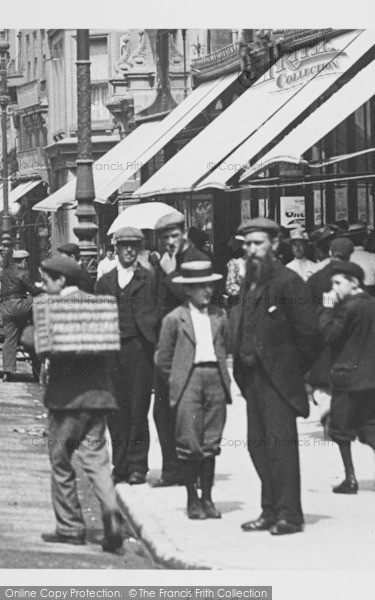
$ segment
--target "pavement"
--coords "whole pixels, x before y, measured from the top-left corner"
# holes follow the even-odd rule
[[[24,363],[18,363],[19,371],[17,382],[6,383],[0,382],[0,568],[99,569],[159,569],[142,541],[138,539],[129,523],[125,524],[124,557],[103,552],[101,546],[103,534],[99,504],[77,458],[74,463],[77,475],[79,495],[87,528],[87,544],[83,546],[44,543],[40,533],[54,531],[55,524],[50,495],[50,468],[48,454],[47,439],[44,434],[46,423],[46,413],[42,401],[43,391],[39,385],[31,382],[30,368]]]
[[[313,405],[309,419],[298,421],[302,479],[302,498],[306,524],[304,533],[273,538],[268,532],[244,533],[240,527],[241,523],[260,515],[260,485],[246,448],[246,420],[245,401],[233,383],[233,404],[228,407],[228,418],[222,441],[222,454],[217,458],[216,481],[213,492],[214,502],[222,513],[222,520],[191,521],[186,517],[186,489],[178,486],[154,489],[147,484],[134,487],[122,482],[117,488],[132,523],[155,557],[168,568],[212,569],[291,570],[360,570],[373,569],[375,554],[375,460],[373,450],[357,442],[353,443],[353,455],[360,489],[357,495],[349,496],[332,494],[332,487],[343,480],[343,469],[337,446],[324,438],[319,421],[319,409]],[[151,439],[149,483],[160,474],[161,454],[154,425],[150,417]]]

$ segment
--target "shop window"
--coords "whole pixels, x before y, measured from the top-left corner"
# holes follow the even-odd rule
[[[91,117],[93,122],[98,121],[105,121],[110,120],[111,116],[106,106],[108,99],[108,83],[91,83]]]
[[[90,54],[91,68],[90,73],[91,81],[108,81],[108,61],[107,38],[95,38],[90,40]]]

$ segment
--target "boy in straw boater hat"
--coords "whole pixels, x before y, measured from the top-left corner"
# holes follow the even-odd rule
[[[173,282],[184,286],[186,300],[184,304],[171,312],[164,319],[155,358],[155,362],[161,376],[169,386],[169,402],[176,415],[176,449],[188,495],[187,513],[190,519],[220,518],[221,514],[212,502],[211,492],[214,480],[215,464],[215,456],[220,453],[220,443],[226,417],[226,403],[230,403],[230,381],[226,365],[226,353],[224,343],[226,333],[227,323],[225,311],[210,304],[214,289],[214,282],[221,279],[221,275],[214,273],[211,262],[207,261],[184,262],[180,268],[181,275],[174,277]],[[202,497],[198,498],[196,484],[198,475],[201,483]]]

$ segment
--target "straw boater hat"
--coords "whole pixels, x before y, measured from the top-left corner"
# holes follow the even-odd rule
[[[12,257],[15,260],[21,260],[29,257],[29,253],[25,250],[13,250]]]
[[[184,263],[180,267],[180,275],[172,279],[172,283],[186,284],[203,283],[214,282],[222,279],[222,275],[213,272],[213,267],[211,261],[193,261]]]
[[[286,241],[291,242],[292,242],[296,240],[301,240],[306,242],[310,241],[308,235],[305,230],[301,227],[299,227],[290,231],[290,238]]]

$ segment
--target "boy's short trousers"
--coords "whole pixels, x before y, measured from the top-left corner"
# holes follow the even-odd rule
[[[334,390],[331,403],[329,433],[332,440],[338,443],[354,441],[358,437],[361,442],[369,445],[375,449],[375,390],[350,393]]]
[[[226,417],[226,395],[219,371],[218,366],[202,366],[196,365],[193,370],[183,394],[177,407],[176,416],[176,448],[178,458],[182,460],[200,460],[218,455],[220,451],[220,444]]]

